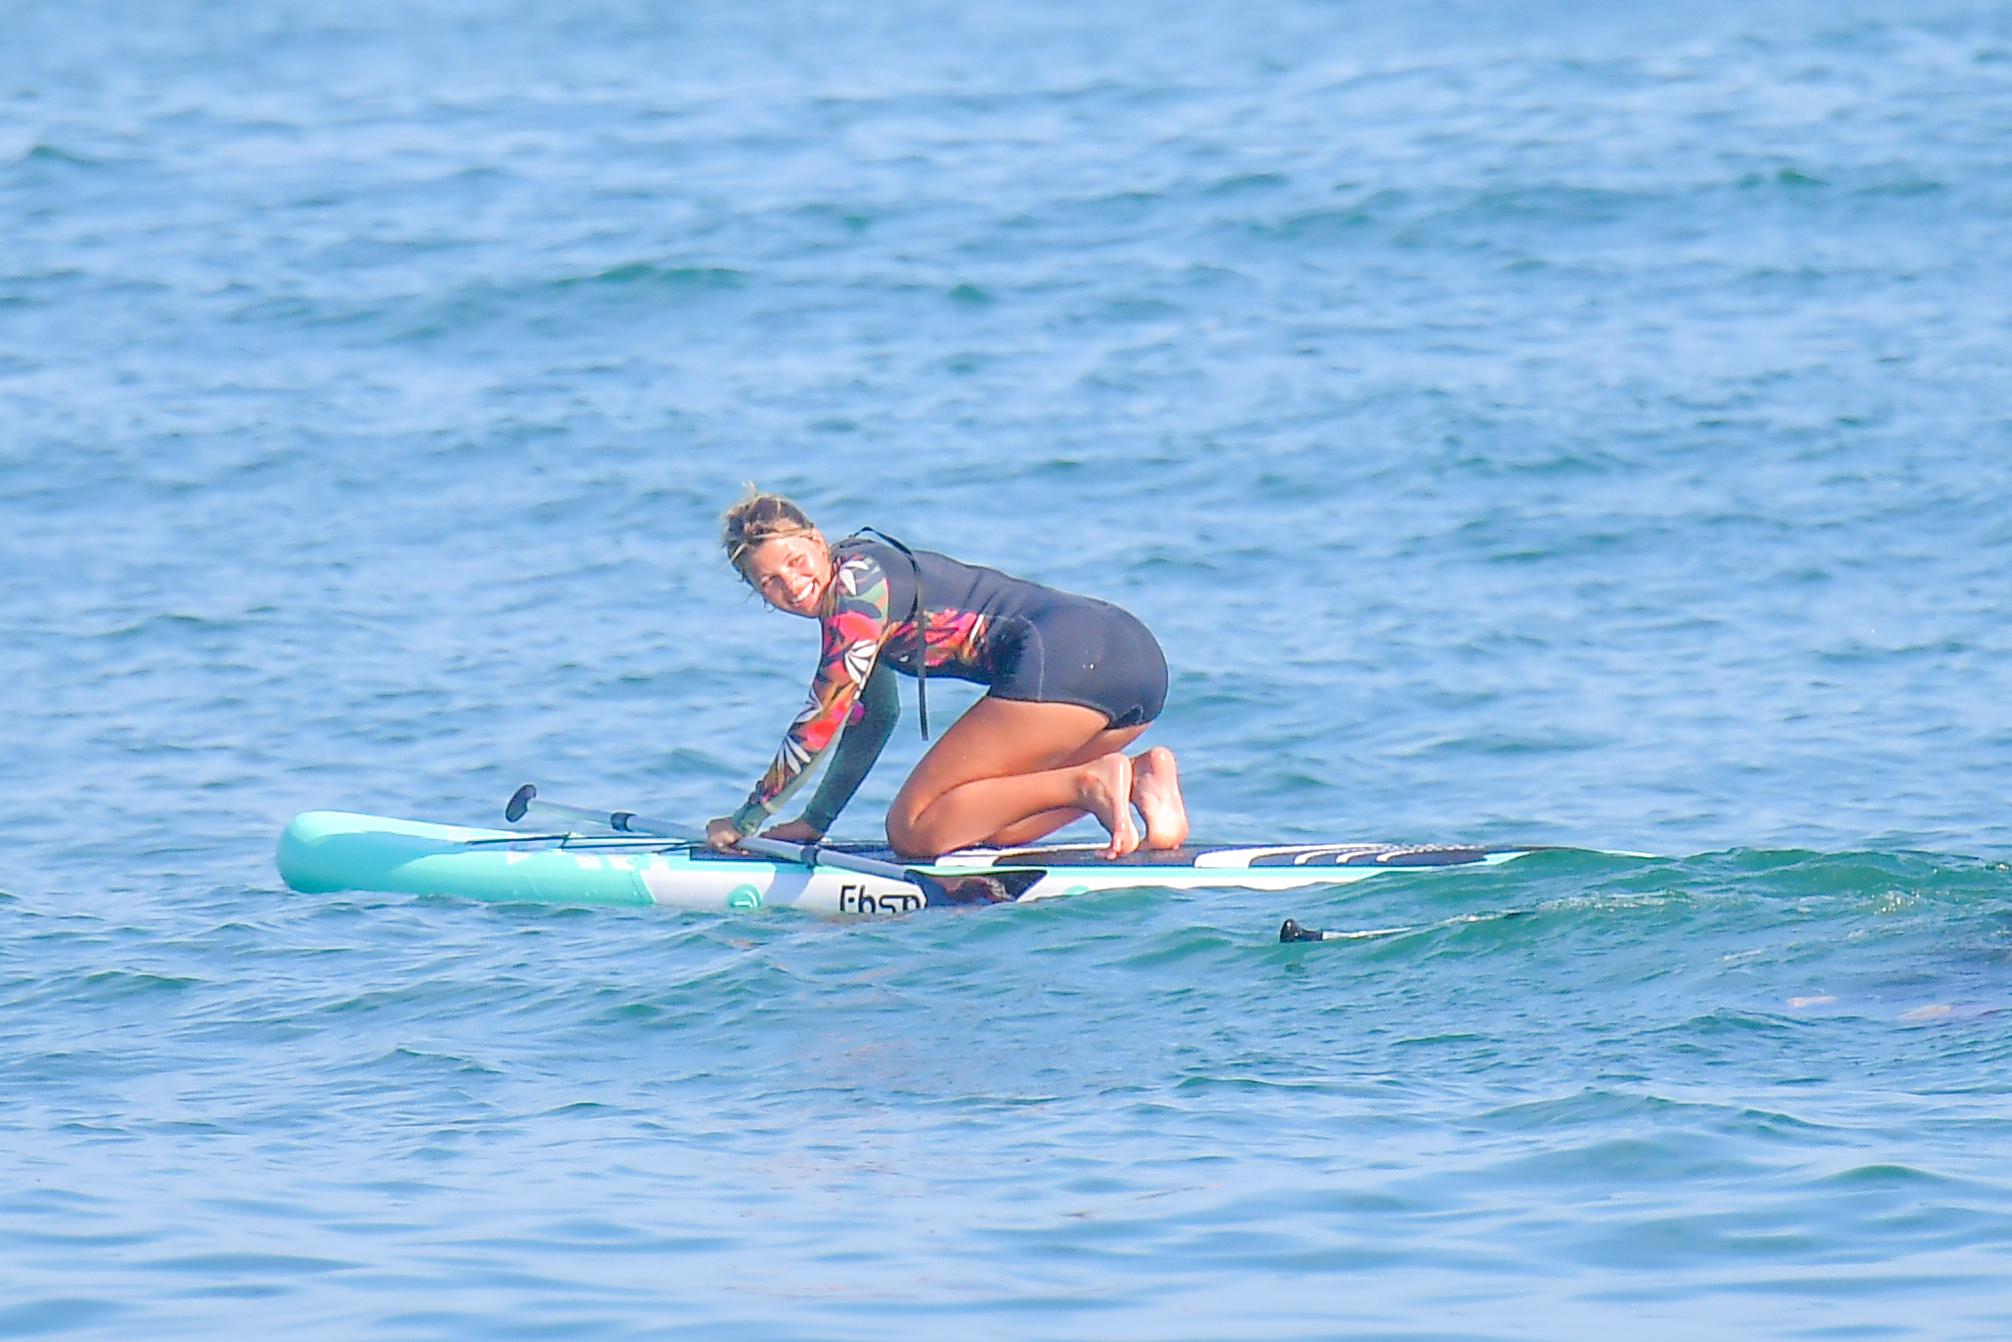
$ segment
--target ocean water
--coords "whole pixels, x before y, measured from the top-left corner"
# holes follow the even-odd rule
[[[1987,3],[1312,3],[1225,6],[829,4],[16,0],[0,23],[0,1182],[0,1337],[1462,1338],[2000,1338],[2012,1334],[2012,601],[2012,11]],[[1658,856],[1543,855],[1503,868],[1281,894],[1135,892],[870,924],[290,894],[271,867],[279,827],[318,806],[486,824],[527,778],[556,798],[704,820],[738,803],[795,707],[814,655],[808,627],[753,605],[719,564],[713,520],[749,479],[794,494],[835,530],[865,525],[1132,607],[1161,635],[1175,678],[1155,739],[1179,751],[1202,838],[1542,842]],[[922,744],[907,723],[839,830],[865,838]],[[1279,946],[1283,916],[1354,936]]]

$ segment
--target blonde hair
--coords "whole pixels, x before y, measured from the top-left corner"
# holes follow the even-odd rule
[[[747,496],[722,514],[720,539],[729,564],[746,579],[743,561],[750,552],[769,540],[798,535],[819,535],[818,531],[800,507],[782,495],[764,493],[749,482]]]

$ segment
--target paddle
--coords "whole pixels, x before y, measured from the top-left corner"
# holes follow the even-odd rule
[[[813,868],[822,865],[903,882],[920,890],[928,904],[982,904],[1016,900],[1046,874],[1040,868],[1024,868],[956,876],[939,876],[911,867],[813,844],[801,844],[748,835],[734,846],[745,853]],[[620,832],[666,838],[704,848],[706,839],[682,825],[643,817],[629,811],[597,811],[544,800],[538,796],[535,785],[526,783],[513,794],[503,811],[508,822],[515,824],[532,809],[586,821]]]

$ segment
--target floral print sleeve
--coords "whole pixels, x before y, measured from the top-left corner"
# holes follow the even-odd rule
[[[844,557],[836,570],[831,589],[832,609],[820,619],[822,638],[821,655],[806,704],[793,721],[769,767],[730,822],[743,834],[753,833],[769,819],[804,778],[813,762],[832,744],[849,717],[895,623],[891,616],[889,582],[879,563],[865,554]]]

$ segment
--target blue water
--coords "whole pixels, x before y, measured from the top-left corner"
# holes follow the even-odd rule
[[[1981,3],[1064,5],[501,3],[20,1],[0,16],[0,482],[0,1337],[1474,1338],[2000,1338],[2012,1333],[2012,632],[2011,15]],[[1159,740],[1179,750],[1203,838],[1547,842],[1661,854],[1653,861],[1577,856],[1293,894],[1132,892],[872,925],[289,894],[270,865],[278,828],[314,806],[486,824],[527,778],[556,798],[703,819],[732,808],[767,759],[814,659],[808,627],[754,606],[719,565],[712,520],[749,479],[793,493],[836,530],[867,524],[1138,610],[1176,668]],[[840,830],[864,838],[922,744],[906,724]],[[1359,936],[1281,947],[1283,916]]]

